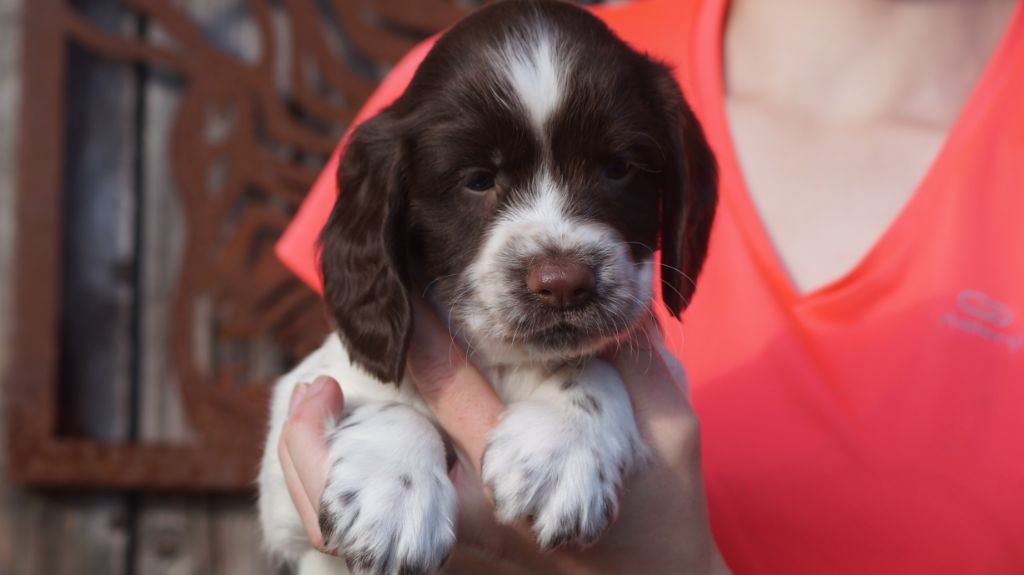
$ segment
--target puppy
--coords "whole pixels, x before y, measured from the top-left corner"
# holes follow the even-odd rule
[[[667,67],[624,45],[598,18],[566,2],[509,0],[479,10],[445,33],[422,63],[402,97],[354,132],[338,172],[340,196],[321,235],[325,297],[338,332],[276,385],[267,447],[260,475],[260,511],[267,545],[274,554],[303,565],[303,573],[341,568],[311,549],[285,487],[276,449],[293,385],[329,374],[343,385],[347,404],[341,419],[329,429],[330,470],[319,511],[325,546],[339,551],[357,574],[431,573],[439,568],[453,546],[456,497],[448,476],[444,439],[412,385],[403,381],[412,324],[411,289],[424,294],[508,406],[486,449],[481,477],[494,497],[496,518],[504,522],[528,518],[542,548],[593,542],[615,519],[623,478],[646,454],[622,380],[597,353],[628,340],[653,305],[656,250],[661,249],[663,303],[676,315],[686,306],[703,262],[716,201],[716,166],[700,127]]]

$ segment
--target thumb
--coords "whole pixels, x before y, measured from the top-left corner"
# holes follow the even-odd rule
[[[460,449],[468,456],[478,472],[487,439],[504,407],[494,390],[451,337],[448,331],[425,302],[415,295],[412,299],[414,314],[414,330],[407,360],[407,369],[413,382],[441,425]]]
[[[298,391],[294,400],[282,433],[282,444],[313,508],[318,510],[320,497],[323,491],[330,465],[328,444],[325,432],[329,423],[333,422],[340,415],[344,402],[339,383],[331,377],[322,376],[317,378],[307,389]]]

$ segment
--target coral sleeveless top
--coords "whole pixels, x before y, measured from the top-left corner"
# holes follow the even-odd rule
[[[669,345],[682,357],[690,376],[694,404],[702,424],[703,460],[712,529],[727,562],[737,574],[1024,574],[1024,4],[1018,7],[1002,41],[931,166],[906,205],[862,260],[842,278],[804,295],[793,288],[744,186],[725,117],[721,48],[727,0],[644,0],[594,10],[628,42],[675,66],[678,79],[702,121],[721,165],[721,200],[706,266],[683,328],[662,314]],[[277,253],[300,277],[318,289],[314,241],[335,198],[336,157],[329,164],[279,244]],[[398,64],[359,116],[365,120],[398,96],[432,44],[427,41]]]

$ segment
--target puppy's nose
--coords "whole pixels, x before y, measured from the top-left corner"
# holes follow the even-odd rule
[[[579,306],[587,302],[591,298],[595,285],[595,278],[593,272],[588,266],[575,262],[559,262],[543,261],[537,263],[528,270],[527,286],[546,305],[556,308],[570,308]]]

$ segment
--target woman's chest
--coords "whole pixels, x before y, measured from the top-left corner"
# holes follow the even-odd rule
[[[921,193],[921,184],[939,152],[946,131],[897,123],[842,124],[812,121],[804,114],[775,109],[758,102],[734,98],[728,104],[733,146],[742,170],[743,185],[777,257],[799,294],[813,291],[847,274],[898,222],[898,215],[915,194]]]

